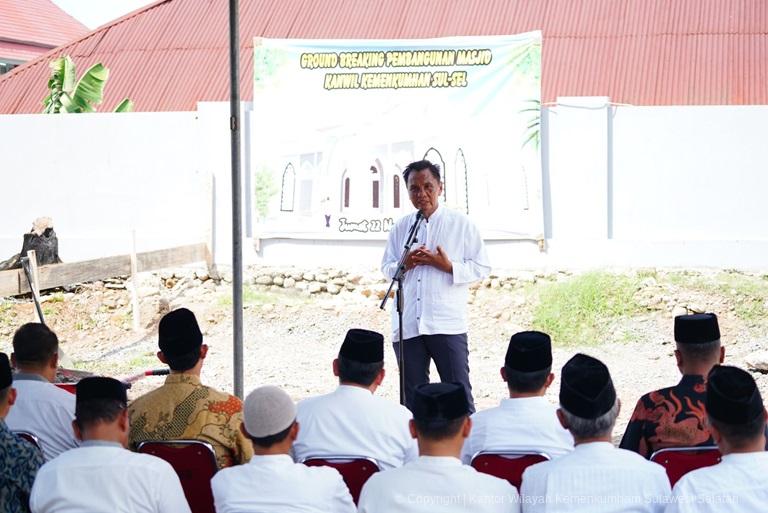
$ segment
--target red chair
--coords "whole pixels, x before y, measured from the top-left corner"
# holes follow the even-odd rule
[[[334,456],[330,457],[308,457],[301,462],[309,467],[320,466],[326,466],[334,468],[340,473],[348,488],[355,504],[357,505],[362,487],[369,478],[375,473],[380,471],[380,467],[374,459],[365,457],[353,456]]]
[[[71,393],[74,394],[76,393],[76,383],[54,383],[57,387],[61,388],[61,389]]]
[[[671,486],[674,486],[677,481],[684,475],[689,472],[696,469],[715,465],[721,461],[721,454],[719,450],[716,446],[700,446],[698,447],[674,447],[661,449],[654,452],[651,456],[650,460],[663,466],[667,473]]]
[[[537,463],[550,460],[550,457],[545,453],[539,452],[517,451],[481,451],[475,454],[471,460],[471,466],[478,471],[498,477],[506,480],[519,490],[522,482],[522,477],[523,473],[527,467]]]
[[[39,441],[39,438],[35,435],[29,432],[20,430],[14,430],[13,433],[27,442],[31,443],[39,449],[41,449]]]
[[[215,452],[211,444],[196,440],[174,440],[170,441],[148,441],[140,442],[138,446],[138,452],[152,455],[160,458],[170,463],[178,475],[188,503],[193,513],[215,513],[214,502],[210,483],[218,468]]]

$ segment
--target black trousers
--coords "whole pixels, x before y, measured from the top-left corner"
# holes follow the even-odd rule
[[[464,386],[471,411],[473,414],[475,410],[469,375],[467,333],[451,335],[436,334],[432,335],[422,335],[404,340],[405,380],[405,387],[406,407],[411,408],[413,393],[415,387],[420,384],[429,383],[430,358],[434,361],[442,382],[459,382]],[[396,360],[399,356],[399,342],[393,342]]]

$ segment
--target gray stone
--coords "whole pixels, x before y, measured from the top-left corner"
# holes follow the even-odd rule
[[[303,278],[303,273],[299,271],[292,271],[290,275],[291,278],[295,281],[301,281]]]
[[[356,290],[357,286],[355,284],[351,282],[347,282],[345,285],[345,289],[349,291],[353,291]]]
[[[745,358],[745,362],[748,369],[753,370],[764,372],[768,372],[768,351],[759,351],[749,355]]]
[[[340,290],[341,292],[341,287],[333,283],[330,283],[326,284],[326,289],[328,293],[334,295],[339,294]]]
[[[486,288],[490,288],[492,280],[490,278],[486,278],[482,280],[482,286]]]
[[[272,283],[275,285],[280,286],[284,286],[284,281],[285,281],[283,277],[278,275],[279,276],[274,276],[272,279]]]
[[[293,277],[289,277],[284,279],[283,283],[283,287],[286,288],[292,288],[296,285],[296,281]]]
[[[275,308],[273,304],[269,303],[268,303],[261,305],[261,311],[266,313],[268,312],[272,312],[274,309]]]
[[[501,287],[501,283],[499,279],[497,278],[492,278],[491,281],[490,288],[494,289],[498,289]]]
[[[295,284],[295,288],[301,291],[307,291],[309,286],[309,282],[304,281],[300,281]]]
[[[362,275],[357,274],[355,275],[350,275],[347,277],[347,281],[352,284],[356,285],[360,284],[362,279],[363,279]]]
[[[309,272],[305,272],[303,275],[303,279],[310,282],[315,280],[315,276],[314,273]]]
[[[346,284],[346,280],[343,278],[334,278],[330,280],[329,283],[342,287]]]
[[[684,306],[678,305],[672,309],[672,316],[675,317],[682,315],[686,315],[688,314],[688,310]]]
[[[207,282],[210,278],[210,276],[207,270],[199,270],[195,272],[195,274],[196,278],[202,282]]]
[[[315,276],[315,280],[319,282],[327,282],[329,278],[328,274],[322,273],[317,273]]]
[[[272,277],[268,275],[260,275],[253,281],[257,284],[264,285],[268,285],[272,283]]]
[[[322,292],[325,288],[325,284],[318,282],[314,281],[310,283],[309,284],[307,291],[308,290],[310,294],[314,294]]]

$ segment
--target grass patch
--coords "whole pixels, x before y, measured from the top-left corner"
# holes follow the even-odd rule
[[[634,296],[637,286],[637,279],[622,275],[598,272],[592,272],[576,276],[567,281],[547,285],[540,290],[538,303],[534,310],[533,323],[534,328],[548,333],[556,344],[564,345],[579,344],[596,344],[606,340],[611,324],[620,319],[643,311]]]
[[[257,306],[269,303],[275,303],[279,302],[279,298],[275,293],[258,290],[253,287],[248,285],[244,285],[243,290],[243,305]],[[232,293],[219,297],[218,302],[220,306],[232,306]]]

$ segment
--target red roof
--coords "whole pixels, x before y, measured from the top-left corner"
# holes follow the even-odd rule
[[[48,0],[0,0],[0,58],[26,61],[38,56],[51,49],[66,43],[87,33],[89,29]]]
[[[241,95],[244,101],[252,98],[252,38],[418,38],[442,36],[511,34],[540,29],[543,33],[542,101],[551,103],[559,96],[609,96],[614,102],[639,105],[768,104],[768,3],[763,0],[279,0],[240,0],[241,68]],[[71,54],[80,70],[100,60],[112,71],[105,93],[105,105],[110,107],[126,96],[133,100],[137,111],[194,111],[197,101],[224,101],[228,99],[228,2],[204,0],[163,0],[125,16],[0,77],[0,113],[38,112],[46,90],[49,60],[63,53]]]

